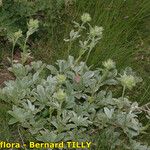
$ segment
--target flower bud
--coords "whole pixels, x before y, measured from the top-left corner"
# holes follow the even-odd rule
[[[33,20],[35,19],[30,19],[28,24],[28,28],[29,30],[36,29],[39,27],[39,21],[37,19]]]
[[[88,96],[88,101],[89,103],[93,103],[94,101],[94,97]]]
[[[108,70],[114,69],[116,66],[116,64],[113,60],[109,59],[107,61],[103,62],[103,66]]]
[[[61,89],[59,89],[58,92],[55,93],[54,96],[56,99],[63,101],[66,97],[67,96],[65,92]]]
[[[61,84],[65,82],[66,78],[66,76],[61,74],[60,74],[56,76],[56,78],[59,84],[60,82]]]
[[[19,30],[18,31],[14,33],[15,40],[16,39],[17,39],[21,37],[22,37],[22,32],[23,31]]]
[[[91,20],[91,18],[89,14],[88,13],[84,13],[81,17],[81,19],[83,23],[90,22]]]
[[[122,75],[120,79],[119,79],[122,85],[122,86],[126,87],[131,90],[136,84],[136,81],[134,76],[130,75],[123,74],[125,75]]]
[[[90,35],[93,37],[100,36],[101,38],[102,35],[103,29],[104,31],[103,27],[101,27],[95,26],[95,27],[90,29]]]

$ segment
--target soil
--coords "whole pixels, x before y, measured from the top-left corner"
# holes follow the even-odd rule
[[[15,78],[8,70],[9,66],[10,68],[10,63],[7,58],[8,58],[8,55],[4,56],[3,60],[0,65],[0,87],[2,87],[6,84],[3,82],[10,80],[14,80]],[[14,61],[15,59],[17,63],[18,62],[20,61],[20,56],[21,58],[20,53],[19,51],[16,51],[14,55]]]
[[[2,87],[6,84],[3,82],[10,80],[14,80],[15,78],[8,70],[8,69],[11,65],[11,64],[8,60],[8,56],[10,60],[10,57],[7,55],[5,55],[2,62],[0,64],[0,87]],[[21,52],[18,50],[16,50],[13,57],[14,59],[14,63],[21,63]],[[33,57],[29,57],[26,63],[24,64],[29,64],[33,61]]]
[[[4,82],[9,80],[13,80],[14,78],[11,74],[7,69],[0,69],[0,87],[3,87],[5,85]]]

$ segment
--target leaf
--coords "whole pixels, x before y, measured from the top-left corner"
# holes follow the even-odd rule
[[[33,76],[33,82],[38,81],[39,77],[39,72],[36,72]]]
[[[88,127],[89,124],[92,124],[92,122],[88,120],[88,117],[78,116],[77,115],[75,112],[71,112],[73,113],[73,116],[70,121],[71,123],[71,121],[75,123],[76,126],[83,126]]]
[[[29,100],[27,100],[28,104],[30,110],[33,111],[35,110],[35,106],[33,105],[32,104]]]
[[[53,132],[55,131],[53,131],[51,132],[47,130],[46,131],[42,131],[41,130],[40,135],[39,135],[35,138],[39,141],[46,142],[56,142],[57,134]]]
[[[13,119],[11,119],[10,121],[11,125],[13,123],[19,122],[22,123],[27,119],[29,118],[29,113],[24,110],[25,109],[19,108],[18,107],[14,105],[13,107],[13,111],[8,111],[9,114],[13,117],[15,118]]]
[[[111,79],[104,81],[103,84],[112,85],[117,85],[119,82],[117,80],[113,79]]]
[[[17,119],[13,118],[11,118],[8,123],[9,124],[11,125],[17,123],[19,121]]]
[[[46,68],[52,72],[50,73],[56,75],[58,73],[57,69],[53,66],[51,65],[47,65]]]
[[[93,71],[90,71],[86,72],[83,76],[83,78],[88,79],[92,78],[94,76],[94,72]]]
[[[109,119],[111,119],[114,112],[114,109],[109,109],[106,107],[105,106],[104,111],[105,113]]]
[[[42,85],[38,85],[37,88],[37,92],[40,97],[40,99],[44,99],[46,95],[44,88]]]

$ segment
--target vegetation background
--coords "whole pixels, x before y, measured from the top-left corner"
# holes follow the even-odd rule
[[[150,0],[86,0],[14,0],[0,0],[0,74],[0,81],[3,77],[3,71],[7,65],[7,58],[11,53],[11,44],[8,40],[7,35],[20,29],[24,32],[26,32],[27,28],[26,22],[31,18],[38,19],[40,22],[40,26],[39,31],[34,34],[30,39],[28,43],[32,52],[34,59],[41,60],[48,63],[54,63],[59,58],[65,58],[67,53],[67,45],[65,45],[63,39],[67,37],[72,27],[72,21],[80,19],[81,14],[88,12],[92,17],[92,24],[95,25],[103,26],[104,30],[103,38],[99,45],[95,49],[89,59],[88,64],[98,68],[104,60],[111,58],[117,62],[119,68],[121,69],[130,65],[144,80],[141,86],[134,90],[134,93],[129,93],[132,101],[137,101],[141,104],[143,104],[150,101],[150,27]],[[7,124],[9,117],[7,114],[8,107],[4,103],[0,103],[0,120],[1,124],[0,129],[0,139],[3,140],[17,139],[18,135],[13,135],[14,130],[9,128]],[[70,54],[76,56],[78,53],[78,49],[74,43]],[[147,134],[143,139],[147,139],[148,143],[150,138]],[[16,47],[15,54],[20,50]]]

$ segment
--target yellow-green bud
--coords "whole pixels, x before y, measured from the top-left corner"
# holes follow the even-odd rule
[[[56,76],[56,78],[59,84],[60,83],[64,83],[66,79],[66,76],[61,74],[60,74]]]
[[[108,70],[114,69],[116,66],[116,64],[113,60],[109,59],[107,61],[103,62],[103,66]]]
[[[66,98],[67,95],[66,94],[62,89],[59,89],[54,95],[55,98],[62,101]]]
[[[94,97],[92,97],[88,96],[88,101],[89,103],[93,103],[94,101]]]
[[[126,87],[131,90],[136,84],[136,81],[134,76],[130,75],[123,74],[125,75],[122,75],[120,79],[119,79],[122,85],[122,86]]]
[[[17,40],[21,37],[22,37],[22,31],[21,30],[17,30],[19,31],[12,33],[14,34],[9,34],[8,36],[8,40],[11,42],[13,42],[13,44],[16,44]]]
[[[90,35],[94,37],[97,36],[102,36],[103,28],[104,27],[100,27],[96,26],[95,27],[90,29]]]
[[[81,21],[85,23],[88,22],[92,21],[91,20],[91,18],[90,14],[86,13],[84,13],[81,17]]]
[[[39,26],[39,21],[37,19],[33,20],[35,19],[30,19],[28,24],[28,28],[29,30],[33,29],[37,29]]]
[[[17,39],[21,37],[22,37],[22,32],[23,31],[19,30],[18,31],[14,33],[15,40],[16,39]]]

